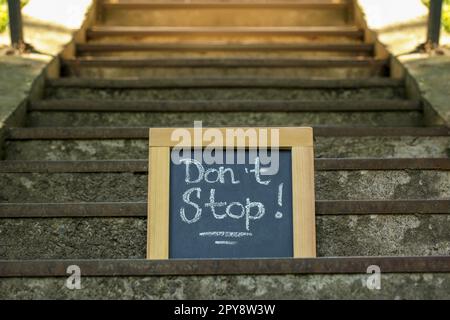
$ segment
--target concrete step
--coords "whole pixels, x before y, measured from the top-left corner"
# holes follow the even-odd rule
[[[273,89],[295,89],[299,90],[314,89],[318,90],[345,89],[353,90],[362,89],[377,89],[384,88],[399,89],[404,88],[404,82],[402,79],[390,78],[381,78],[377,77],[371,78],[347,79],[320,79],[300,78],[252,77],[230,78],[140,78],[110,79],[101,79],[66,77],[68,78],[51,78],[46,80],[46,85],[48,89],[61,89],[65,88],[90,89],[148,89],[233,89],[244,88],[249,90],[258,88]]]
[[[328,27],[306,27],[302,26],[292,27],[175,27],[147,27],[113,26],[94,26],[87,30],[86,35],[89,44],[130,44],[163,45],[191,45],[196,44],[200,45],[206,43],[224,44],[232,46],[241,45],[304,45],[321,44],[325,43],[330,44],[360,44],[364,43],[364,32],[359,28],[352,26]]]
[[[247,28],[239,30],[232,28],[164,28],[164,27],[140,29],[129,27],[111,29],[99,28],[88,30],[86,45],[134,45],[132,44],[164,46],[173,53],[171,47],[210,44],[225,45],[229,47],[246,45],[247,46],[306,45],[319,45],[323,44],[338,45],[365,45],[363,34],[358,28],[343,28],[342,32],[335,32],[326,28],[315,29],[309,28],[298,28],[294,30],[285,28]],[[322,53],[321,56],[329,56],[330,51],[308,51],[298,51],[300,56],[311,56],[311,53]],[[289,54],[288,50],[279,51],[274,57],[281,57],[281,54]],[[257,57],[271,57],[269,52],[261,50],[270,56],[258,54]],[[345,56],[342,50],[334,51],[339,56]],[[226,50],[227,54],[238,53],[232,50]],[[357,54],[349,56],[360,56],[361,50],[356,50]],[[188,51],[198,55],[199,51]],[[99,53],[92,56],[103,56]],[[119,56],[120,50],[115,52]]]
[[[63,63],[63,74],[84,77],[106,78],[141,77],[238,77],[244,76],[249,77],[267,76],[278,77],[321,77],[346,78],[356,78],[371,77],[387,75],[388,59],[328,57],[323,59],[317,58],[293,58],[289,59],[269,58],[231,58],[221,59],[213,58],[209,59],[201,58],[185,57],[181,59],[134,58],[114,57],[93,57],[88,58],[64,59]]]
[[[148,139],[149,127],[81,127],[77,128],[71,127],[37,127],[33,128],[19,127],[10,127],[6,134],[6,138],[10,140],[67,140],[118,139]],[[428,127],[372,127],[350,126],[343,127],[335,126],[317,126],[313,128],[315,137],[400,137],[404,136],[419,137],[446,137],[450,136],[450,128],[442,126]]]
[[[68,127],[37,127],[33,128],[21,127],[11,127],[6,132],[5,137],[10,140],[43,140],[54,139],[71,140],[76,139],[80,140],[105,139],[148,139],[148,127],[82,127],[78,128]],[[333,126],[317,126],[313,128],[315,137],[368,137],[372,136],[379,137],[398,137],[403,136],[426,137],[446,137],[450,136],[450,128],[444,126],[422,127],[372,127],[350,126],[345,127]]]
[[[103,160],[126,159],[146,159],[148,155],[148,139],[142,139],[70,140],[61,140],[56,137],[51,140],[6,140],[4,153],[6,160]],[[380,137],[371,136],[367,137],[315,137],[315,157],[320,158],[420,158],[426,157],[437,158],[450,157],[450,139],[446,137],[420,137],[412,136],[390,137]]]
[[[101,99],[106,100],[110,99],[117,101],[150,100],[233,100],[264,100],[268,101],[273,100],[312,100],[317,101],[328,100],[332,101],[339,100],[352,100],[356,102],[363,100],[374,100],[401,99],[405,98],[405,89],[400,87],[338,89],[317,89],[287,88],[170,88],[114,89],[106,88],[102,89],[94,88],[77,88],[57,87],[46,89],[46,99],[80,99],[80,97],[93,101]]]
[[[448,257],[343,257],[333,258],[278,260],[228,261],[162,261],[130,260],[98,260],[0,261],[1,276],[5,277],[0,282],[0,298],[61,299],[182,299],[358,299],[449,299],[450,275]],[[82,290],[62,290],[67,279],[67,268],[71,265],[78,265],[82,271]],[[369,290],[366,284],[368,280],[367,269],[369,265],[378,265],[382,271],[382,290]],[[254,273],[258,275],[244,275]]]
[[[195,43],[119,43],[110,42],[112,43],[81,43],[76,45],[77,56],[82,57],[115,56],[132,57],[165,58],[182,58],[186,56],[194,57],[215,58],[254,58],[258,57],[273,58],[289,58],[315,56],[315,57],[338,56],[373,56],[374,52],[374,45],[363,43],[266,43],[238,43],[236,44],[223,42]]]
[[[143,217],[109,217],[95,218],[78,217],[80,218],[0,218],[0,240],[3,244],[0,248],[0,256],[2,260],[19,259],[23,260],[37,259],[143,259],[146,255],[146,235],[147,219]],[[415,255],[422,256],[450,255],[448,230],[450,223],[448,211],[443,214],[415,214],[407,213],[376,215],[318,215],[316,219],[317,237],[317,256],[378,256],[382,255],[395,256]]]
[[[308,26],[320,24],[325,25],[345,25],[350,20],[347,3],[316,3],[312,0],[308,3],[278,2],[250,2],[244,3],[236,1],[219,3],[215,2],[191,3],[137,2],[119,3],[108,1],[102,5],[102,16],[100,21],[104,24],[109,25],[156,26],[282,26],[303,25]]]
[[[354,26],[327,26],[311,27],[299,26],[277,27],[177,27],[170,26],[156,27],[112,26],[100,26],[90,27],[85,34],[90,43],[114,43],[118,44],[139,43],[165,44],[170,43],[176,44],[205,43],[217,42],[230,44],[293,43],[293,44],[314,42],[323,43],[362,43],[364,34],[362,30]]]
[[[283,59],[265,58],[261,59],[243,58],[218,59],[214,58],[207,59],[193,58],[187,57],[179,59],[136,58],[112,57],[90,57],[86,58],[76,58],[63,60],[64,64],[74,67],[105,67],[128,68],[157,67],[178,68],[182,67],[199,68],[247,68],[270,67],[289,68],[302,67],[306,68],[323,67],[361,67],[382,66],[387,64],[387,60],[383,59],[369,58],[364,58],[328,57],[323,59],[319,58],[299,58]]]
[[[203,121],[203,126],[298,126],[325,125],[346,126],[350,125],[361,126],[419,126],[424,125],[422,111],[394,111],[380,112],[370,111],[358,112],[354,111],[348,112],[228,112],[224,113],[208,112],[103,112],[89,111],[85,112],[79,111],[68,112],[58,111],[34,111],[28,114],[27,126],[38,127],[54,127],[58,126],[77,127],[99,126],[106,127],[129,126],[133,127],[146,126],[150,127],[183,126],[193,126],[194,121]]]
[[[86,202],[131,201],[146,201],[147,187],[147,175],[143,172],[131,172],[127,172],[71,173],[0,173],[0,182],[4,186],[0,192],[0,202]],[[316,171],[316,197],[320,200],[352,200],[365,199],[369,200],[420,199],[444,199],[450,197],[450,174],[448,170],[431,170],[409,169],[402,167],[397,169],[377,170],[367,170],[363,169],[355,170],[344,169],[336,171]],[[108,167],[104,170],[113,171],[119,170]],[[95,170],[90,167],[89,171]]]
[[[0,240],[4,244],[0,249],[0,259],[52,259],[145,258],[147,202],[123,203],[112,203],[0,203]],[[449,200],[398,200],[396,201],[316,201],[316,207],[319,256],[435,255],[445,255],[449,253],[448,238],[448,229],[450,209]],[[417,239],[416,233],[423,235]],[[16,239],[16,235],[20,235],[20,239]]]

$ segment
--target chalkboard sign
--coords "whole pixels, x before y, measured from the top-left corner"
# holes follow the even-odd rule
[[[248,150],[231,150],[234,165],[225,164],[225,153],[223,153],[223,164],[208,165],[192,158],[193,151],[190,156],[182,156],[179,163],[171,163],[170,175],[169,258],[210,258],[293,257],[292,200],[292,183],[291,154],[290,150],[279,151],[279,168],[276,174],[268,176],[262,175],[261,170],[264,171],[257,152],[252,156]],[[237,165],[240,156],[246,161]]]
[[[314,178],[311,128],[205,128],[199,133],[198,128],[186,129],[150,128],[149,187],[148,238],[148,259],[188,259],[310,257],[315,256]],[[215,140],[212,144],[209,129],[217,136],[234,137],[233,141]],[[246,135],[250,137],[251,130],[255,131],[256,140],[251,144],[248,140],[239,138]],[[276,130],[276,135],[262,138],[262,129],[270,132]],[[227,130],[237,130],[231,136]]]

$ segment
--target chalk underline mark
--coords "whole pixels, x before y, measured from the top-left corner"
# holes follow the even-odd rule
[[[238,238],[248,236],[252,236],[252,233],[246,232],[239,232],[221,231],[212,231],[210,232],[202,232],[198,234],[201,236],[210,236],[229,237]]]
[[[233,245],[237,244],[237,241],[215,241],[215,244],[220,245]]]

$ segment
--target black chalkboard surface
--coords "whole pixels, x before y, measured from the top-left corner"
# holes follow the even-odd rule
[[[276,174],[268,175],[263,173],[268,170],[261,161],[258,153],[254,154],[248,150],[231,150],[234,163],[229,164],[230,154],[223,153],[224,164],[206,164],[203,159],[194,157],[192,152],[182,153],[179,161],[170,165],[169,242],[169,255],[170,259],[199,258],[240,258],[293,257],[292,179],[291,150],[278,150],[278,170]],[[245,163],[238,164],[238,157],[246,158]]]

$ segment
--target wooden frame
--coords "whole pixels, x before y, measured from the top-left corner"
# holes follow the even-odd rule
[[[218,130],[225,136],[226,129],[243,130],[252,129],[257,130],[259,138],[259,130],[266,130],[277,129],[279,133],[279,149],[291,149],[292,167],[293,249],[293,258],[316,257],[315,216],[314,162],[313,143],[313,128],[297,127],[282,127],[278,128],[270,127],[267,128],[204,128]],[[226,147],[234,147],[235,145],[225,143],[212,145],[210,141],[205,140],[202,133],[200,140],[185,145],[171,139],[172,133],[176,128],[151,128],[149,134],[149,172],[147,244],[147,259],[169,259],[169,212],[170,182],[170,156],[171,148],[177,146],[198,148],[203,146]],[[194,128],[181,128],[188,131],[194,138]],[[264,146],[271,147],[273,142],[268,141]],[[238,148],[248,147],[248,142],[246,139],[246,145]]]

